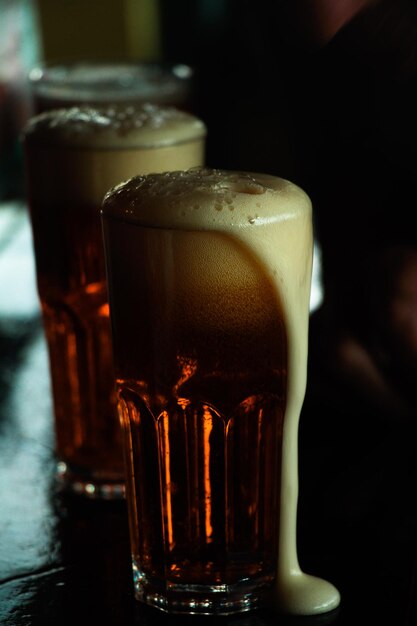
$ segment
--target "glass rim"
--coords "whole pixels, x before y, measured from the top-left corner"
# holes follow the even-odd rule
[[[98,102],[107,101],[112,98],[151,100],[157,97],[159,102],[172,97],[181,98],[187,97],[190,83],[194,76],[194,67],[184,63],[173,63],[154,61],[141,61],[109,59],[91,60],[63,61],[40,63],[33,66],[28,72],[28,81],[33,94],[38,97],[65,100],[69,102],[87,99],[93,99]]]

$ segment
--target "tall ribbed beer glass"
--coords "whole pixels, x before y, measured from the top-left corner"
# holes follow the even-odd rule
[[[282,610],[297,613],[320,613],[336,606],[339,594],[330,584],[302,573],[298,567],[295,537],[297,494],[297,424],[306,384],[307,339],[312,251],[311,203],[303,190],[278,177],[197,168],[190,171],[133,178],[108,193],[102,206],[119,411],[123,429],[134,580],[137,599],[169,612],[225,614],[253,609],[264,592]]]
[[[194,117],[176,110],[149,105],[96,108],[80,107],[52,111],[33,118],[24,133],[28,196],[32,224],[38,285],[49,351],[55,416],[58,469],[63,487],[95,497],[121,496],[124,488],[123,459],[115,400],[109,317],[100,213],[102,200],[108,189],[136,174],[195,166],[203,163],[205,129],[203,123]]]

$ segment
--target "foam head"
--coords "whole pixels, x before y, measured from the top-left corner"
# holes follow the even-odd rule
[[[234,326],[236,315],[255,317],[249,310],[249,302],[261,292],[263,299],[267,290],[265,280],[274,287],[277,302],[294,300],[296,309],[302,311],[303,320],[308,301],[312,246],[311,235],[311,203],[305,192],[288,180],[265,174],[227,171],[204,168],[193,168],[189,170],[135,177],[117,186],[106,194],[102,209],[106,228],[113,240],[118,255],[127,255],[129,250],[136,250],[143,231],[150,229],[157,232],[152,237],[171,232],[167,237],[175,263],[175,285],[177,290],[184,289],[195,294],[194,300],[200,302],[205,298],[205,317],[208,310],[206,294],[216,294],[214,299],[224,321],[227,317]],[[245,294],[233,312],[226,302],[237,292]],[[198,316],[194,311],[190,318],[196,320]],[[164,248],[161,242],[160,248],[162,256]],[[210,314],[213,320],[218,316]],[[230,309],[230,315],[224,312]]]
[[[170,107],[162,107],[151,103],[97,107],[84,106],[50,111],[36,116],[30,120],[23,132],[27,165],[32,201],[47,203],[101,204],[104,195],[111,187],[135,175],[189,168],[204,163],[204,143],[206,131],[204,123],[194,116]]]
[[[109,149],[132,148],[151,148],[171,145],[204,137],[206,133],[205,125],[201,120],[192,115],[171,107],[165,107],[147,103],[139,104],[112,105],[100,107],[81,106],[54,110],[36,116],[30,120],[24,131],[24,137],[29,144],[35,142],[50,145],[66,145],[79,148],[96,148]]]
[[[284,220],[311,210],[311,204],[309,198],[300,188],[287,180],[266,174],[228,171],[205,168],[193,168],[186,171],[178,171],[135,177],[119,185],[107,193],[103,205],[103,213],[117,218],[155,227],[213,230],[228,230],[241,227],[265,224],[272,221]]]

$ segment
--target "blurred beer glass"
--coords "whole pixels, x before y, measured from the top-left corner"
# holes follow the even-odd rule
[[[100,105],[111,103],[125,103],[129,104],[149,102],[166,106],[174,106],[182,110],[192,111],[193,81],[193,70],[188,64],[169,64],[145,62],[136,63],[130,62],[81,61],[70,63],[37,65],[29,72],[29,83],[33,101],[34,112],[38,113],[57,108],[69,107],[80,104]]]
[[[172,108],[159,107],[155,105],[133,105],[97,108],[81,107],[51,111],[32,118],[24,132],[27,189],[33,234],[38,286],[49,350],[56,425],[56,449],[61,487],[95,497],[120,497],[124,491],[123,460],[115,401],[109,318],[100,214],[103,196],[110,187],[136,174],[190,167],[203,163],[205,130],[204,124],[195,117]]]
[[[127,493],[135,590],[137,599],[168,612],[211,614],[226,614],[250,610],[257,604],[260,594],[276,580],[275,597],[280,608],[293,613],[319,613],[335,607],[339,593],[327,582],[302,574],[298,566],[296,548],[297,464],[297,424],[306,386],[307,336],[312,255],[311,203],[305,193],[293,184],[272,176],[195,168],[190,171],[135,177],[111,191],[105,197],[102,212],[119,408],[127,467]]]

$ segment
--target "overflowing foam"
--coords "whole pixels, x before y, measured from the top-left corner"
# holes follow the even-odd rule
[[[152,227],[155,238],[166,239],[167,246],[153,246],[152,251],[158,259],[158,268],[163,263],[175,290],[188,290],[190,306],[183,306],[182,313],[190,332],[195,324],[202,327],[212,320],[219,330],[242,327],[251,339],[250,316],[255,313],[254,326],[266,328],[271,301],[262,303],[265,294],[272,293],[272,311],[282,316],[286,328],[288,378],[283,429],[278,563],[275,586],[270,602],[289,613],[302,614],[320,613],[336,608],[340,598],[336,589],[326,581],[303,574],[299,567],[296,543],[296,526],[298,483],[297,466],[297,445],[298,422],[306,388],[309,304],[313,243],[310,199],[300,188],[285,180],[270,175],[195,168],[187,171],[136,177],[116,187],[106,195],[103,205],[104,225],[117,239],[116,249],[126,255],[138,249],[138,243]],[[208,311],[203,292],[209,293],[214,304]],[[243,280],[244,289],[236,296],[234,290]],[[123,291],[122,275],[114,288]],[[206,307],[199,311],[198,307],[203,301]],[[260,284],[260,275],[266,279]]]
[[[201,120],[192,115],[171,107],[164,107],[154,104],[129,104],[92,107],[82,106],[54,110],[36,116],[30,120],[24,132],[27,142],[37,142],[48,145],[65,145],[71,147],[112,149],[127,148],[151,148],[173,145],[204,137],[206,133],[205,125]]]
[[[262,273],[270,282],[275,293],[277,316],[282,309],[290,341],[289,363],[292,364],[293,347],[297,354],[296,384],[305,389],[308,312],[312,254],[311,204],[307,195],[298,186],[281,178],[265,174],[194,168],[189,170],[135,177],[117,186],[106,194],[102,210],[104,217],[164,231],[180,231],[172,240],[175,244],[176,271],[179,277],[176,281],[177,289],[186,288],[193,294],[223,290],[232,301],[239,289],[251,297],[259,291],[258,278]],[[222,306],[218,312],[225,318],[234,319],[233,308]],[[249,299],[236,307],[249,315],[251,307]],[[140,237],[131,229],[126,229],[126,238]],[[191,238],[186,235],[190,232],[194,233]]]

